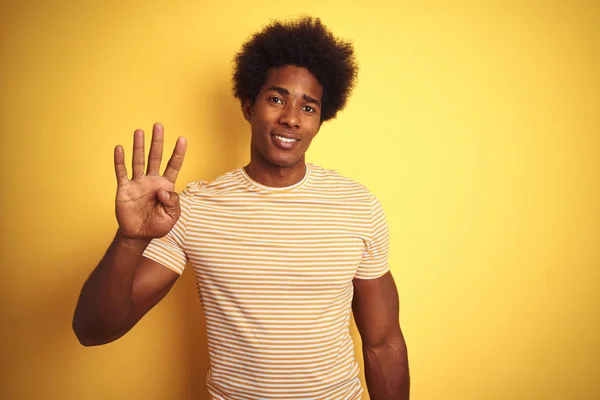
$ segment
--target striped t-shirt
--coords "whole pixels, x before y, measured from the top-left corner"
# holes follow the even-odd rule
[[[193,265],[206,319],[210,366],[207,378],[208,391],[213,400],[252,399],[360,399],[362,390],[358,376],[359,370],[349,329],[354,279],[371,279],[380,277],[388,271],[387,258],[389,239],[386,220],[380,203],[365,187],[333,171],[308,163],[305,177],[295,185],[283,188],[268,187],[252,180],[241,167],[223,175],[211,182],[202,181],[190,184],[181,194],[181,217],[168,235],[152,241],[143,255],[181,274],[188,261]]]

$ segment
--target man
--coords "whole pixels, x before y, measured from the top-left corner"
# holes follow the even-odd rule
[[[166,295],[189,261],[194,267],[206,316],[210,362],[207,384],[211,399],[359,399],[362,392],[349,327],[352,310],[363,342],[367,387],[373,400],[409,399],[409,379],[406,346],[398,321],[398,295],[387,264],[388,232],[384,213],[378,200],[363,186],[330,170],[305,162],[305,153],[323,122],[334,117],[344,106],[356,79],[357,68],[351,44],[335,38],[317,19],[305,18],[289,23],[274,23],[251,38],[237,55],[234,76],[234,92],[251,127],[251,162],[210,182],[202,181],[190,184],[180,195],[173,192],[186,149],[186,140],[180,137],[163,176],[158,175],[162,156],[163,126],[155,124],[145,173],[143,131],[134,132],[133,168],[132,179],[128,180],[122,146],[115,147],[114,161],[117,179],[116,214],[120,228],[106,254],[84,284],[74,316],[73,329],[83,345],[100,345],[121,337]]]

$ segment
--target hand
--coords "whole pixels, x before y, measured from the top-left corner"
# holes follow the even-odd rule
[[[187,145],[186,139],[182,137],[178,138],[172,155],[163,176],[159,172],[163,151],[164,129],[161,124],[157,123],[153,126],[152,140],[149,154],[146,174],[144,174],[145,159],[144,140],[144,133],[141,129],[134,132],[134,144],[132,164],[133,173],[130,181],[124,163],[124,151],[121,145],[115,147],[114,154],[114,163],[118,186],[116,197],[116,215],[121,235],[126,238],[133,239],[151,239],[165,236],[174,226],[180,215],[179,197],[174,191],[176,179],[182,165]]]

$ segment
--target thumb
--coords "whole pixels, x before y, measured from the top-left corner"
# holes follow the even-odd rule
[[[164,189],[160,189],[158,193],[158,198],[162,205],[168,211],[173,211],[179,208],[179,198],[178,194],[174,192],[170,192]]]

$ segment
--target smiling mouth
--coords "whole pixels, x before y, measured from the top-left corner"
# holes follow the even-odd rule
[[[300,138],[295,137],[291,137],[291,135],[283,134],[272,133],[271,135],[272,144],[276,147],[282,150],[287,151],[291,150],[299,146]]]
[[[285,143],[293,143],[299,140],[294,138],[289,138],[275,134],[274,136],[278,139]]]

